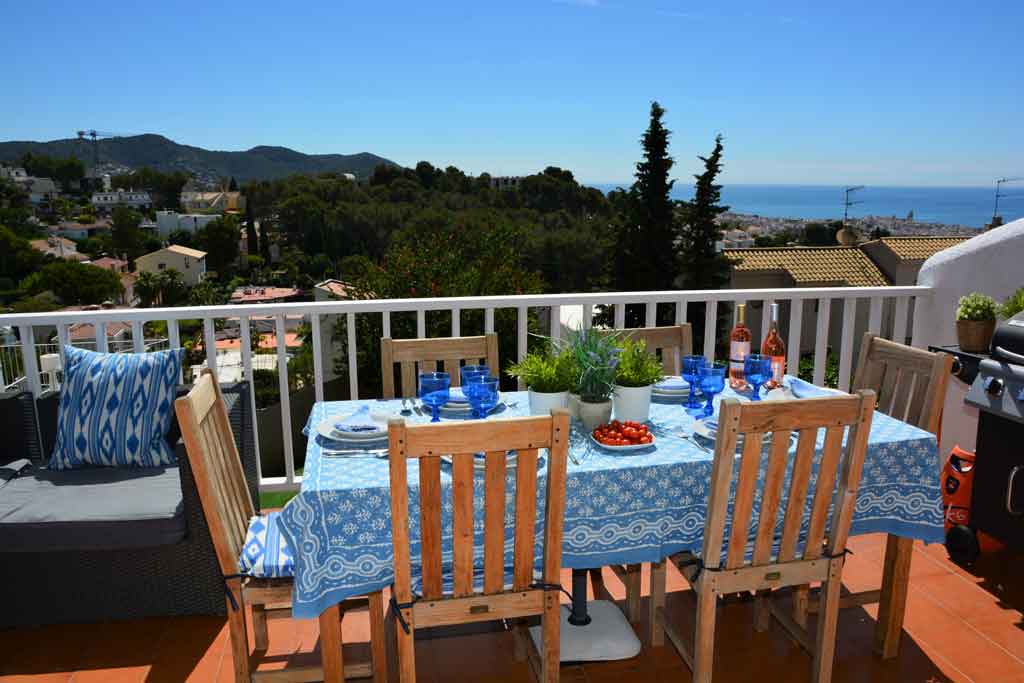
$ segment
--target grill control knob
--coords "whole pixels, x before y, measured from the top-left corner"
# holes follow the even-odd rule
[[[983,386],[986,393],[992,396],[999,396],[1002,394],[1004,386],[1002,380],[993,377],[985,378]]]

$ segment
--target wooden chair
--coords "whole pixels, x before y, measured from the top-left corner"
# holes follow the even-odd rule
[[[692,354],[692,326],[688,323],[672,326],[641,328],[630,328],[606,331],[610,334],[617,333],[622,337],[637,341],[645,341],[648,350],[656,353],[660,352],[664,373],[670,375],[680,375],[682,357]]]
[[[693,353],[692,327],[688,322],[682,325],[644,328],[630,328],[606,331],[610,334],[619,334],[623,338],[645,342],[648,350],[656,353],[660,352],[664,373],[668,375],[680,375],[682,358]],[[642,564],[629,564],[627,565],[613,565],[609,567],[625,588],[625,614],[630,622],[637,623],[640,619]],[[595,598],[615,602],[614,598],[605,586],[601,569],[591,569],[589,573]]]
[[[399,418],[389,422],[390,482],[395,575],[390,616],[397,638],[398,666],[402,683],[415,682],[414,636],[417,628],[541,616],[543,652],[537,653],[522,625],[517,626],[517,639],[528,639],[530,660],[541,681],[548,683],[559,681],[559,644],[560,620],[559,589],[569,427],[568,411],[555,409],[551,415],[476,422],[458,422],[408,426]],[[411,572],[407,459],[418,458],[421,538],[422,596],[413,597]],[[474,456],[485,451],[483,569],[482,585],[474,578]],[[453,537],[450,567],[442,566],[442,530],[441,455],[452,454]],[[505,572],[506,451],[516,449],[514,548],[510,587]],[[539,448],[548,448],[541,579],[535,582],[534,536],[537,514],[536,497]],[[449,579],[453,589],[446,594],[442,586]]]
[[[291,667],[281,670],[258,672],[249,651],[245,607],[251,605],[254,640],[256,651],[266,651],[268,644],[267,618],[289,617],[292,591],[291,567],[282,565],[276,558],[257,559],[246,554],[250,562],[263,568],[265,577],[240,575],[240,561],[250,530],[258,526],[269,534],[277,534],[275,513],[262,517],[254,516],[254,507],[246,484],[220,389],[211,371],[206,369],[189,394],[176,400],[175,409],[203,508],[227,591],[227,610],[236,683],[265,680],[282,681],[321,680],[324,676],[324,666]],[[338,609],[328,610],[331,620],[327,627],[340,629],[340,610],[368,608],[370,613],[372,662],[350,664],[343,669],[347,677],[372,677],[382,683],[386,678],[386,660],[383,636],[383,596],[379,591],[366,598],[347,600]],[[340,648],[338,653],[323,653],[325,661],[332,657],[338,670],[342,669]],[[326,621],[321,617],[321,629]]]
[[[482,361],[491,368],[495,376],[499,371],[498,337],[494,332],[482,336],[397,340],[386,337],[381,339],[381,355],[383,386],[383,398],[396,398],[394,364],[399,363],[401,367],[401,397],[416,397],[418,385],[418,371],[436,371],[438,360],[443,362],[444,371],[451,373],[451,386],[460,386],[461,380],[459,369],[463,361],[478,363]]]
[[[853,386],[854,390],[871,389],[878,397],[877,411],[906,422],[938,436],[941,423],[942,411],[954,357],[944,353],[933,353],[887,340],[868,332],[863,337]],[[842,608],[880,603],[875,648],[885,659],[897,655],[906,601],[913,544],[912,539],[889,534],[887,538],[881,589],[863,591],[843,596],[841,603]],[[818,601],[810,596],[806,587],[794,589],[794,617],[801,623],[805,623],[807,613],[818,611]]]
[[[658,605],[657,614],[666,634],[693,672],[694,683],[711,682],[717,597],[726,593],[764,591],[822,581],[822,606],[814,638],[786,611],[771,607],[771,612],[800,645],[813,653],[812,681],[819,683],[831,680],[844,556],[875,405],[874,392],[864,391],[858,395],[776,402],[742,404],[735,399],[723,399],[711,476],[708,508],[700,557],[684,551],[669,558],[693,587],[697,602],[694,648],[664,617],[664,608]],[[781,523],[781,539],[775,543],[792,433],[799,433]],[[821,427],[826,433],[816,481],[811,481],[815,463],[816,438]],[[810,496],[811,503],[805,541],[801,551],[800,532]],[[752,514],[755,500],[761,500],[757,522],[752,534]],[[765,462],[761,496],[755,495],[763,458]],[[733,469],[738,459],[738,471],[732,496]],[[826,531],[830,505],[834,507],[830,528]],[[762,455],[765,435],[771,437],[770,445]],[[736,453],[740,437],[744,437],[741,457]],[[847,427],[849,431],[845,450],[842,441]],[[751,557],[746,556],[751,540],[753,544]]]

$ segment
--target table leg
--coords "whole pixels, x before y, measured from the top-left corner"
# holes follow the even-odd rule
[[[649,629],[649,645],[658,647],[664,645],[664,610],[666,598],[666,560],[650,563],[650,592],[648,625]]]
[[[584,569],[572,569],[572,606],[571,613],[568,618],[568,622],[575,626],[584,626],[590,623],[591,619],[588,614],[587,601],[587,580],[588,572]]]
[[[887,537],[881,591],[875,635],[874,649],[884,659],[896,657],[898,653],[904,617],[909,583],[909,574],[913,548],[913,539],[889,534]]]
[[[325,683],[343,683],[344,679],[343,672],[342,638],[341,612],[339,605],[335,604],[324,610],[319,617],[321,654]]]

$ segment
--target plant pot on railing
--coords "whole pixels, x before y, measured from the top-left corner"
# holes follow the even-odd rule
[[[956,315],[956,327],[959,346],[963,351],[975,353],[988,353],[995,328],[997,306],[993,298],[986,295],[974,292],[959,299]]]
[[[985,353],[989,351],[996,324],[996,320],[992,319],[983,321],[967,320],[960,320],[956,321],[958,343],[962,351],[974,353]]]

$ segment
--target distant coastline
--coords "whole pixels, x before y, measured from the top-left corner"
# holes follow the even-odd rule
[[[868,186],[854,197],[859,203],[850,208],[850,217],[860,223],[883,226],[897,233],[917,232],[921,234],[970,234],[982,228],[992,219],[994,189],[983,187],[920,187]],[[777,185],[725,184],[722,191],[723,202],[737,216],[768,222],[785,221],[799,222],[839,220],[843,215],[843,187],[826,185]],[[1006,223],[1024,216],[1024,192],[1008,197],[1001,202],[1000,213]],[[687,200],[692,197],[692,184],[677,182],[671,194],[674,199]],[[587,183],[606,193],[619,187],[628,187],[630,183]]]

